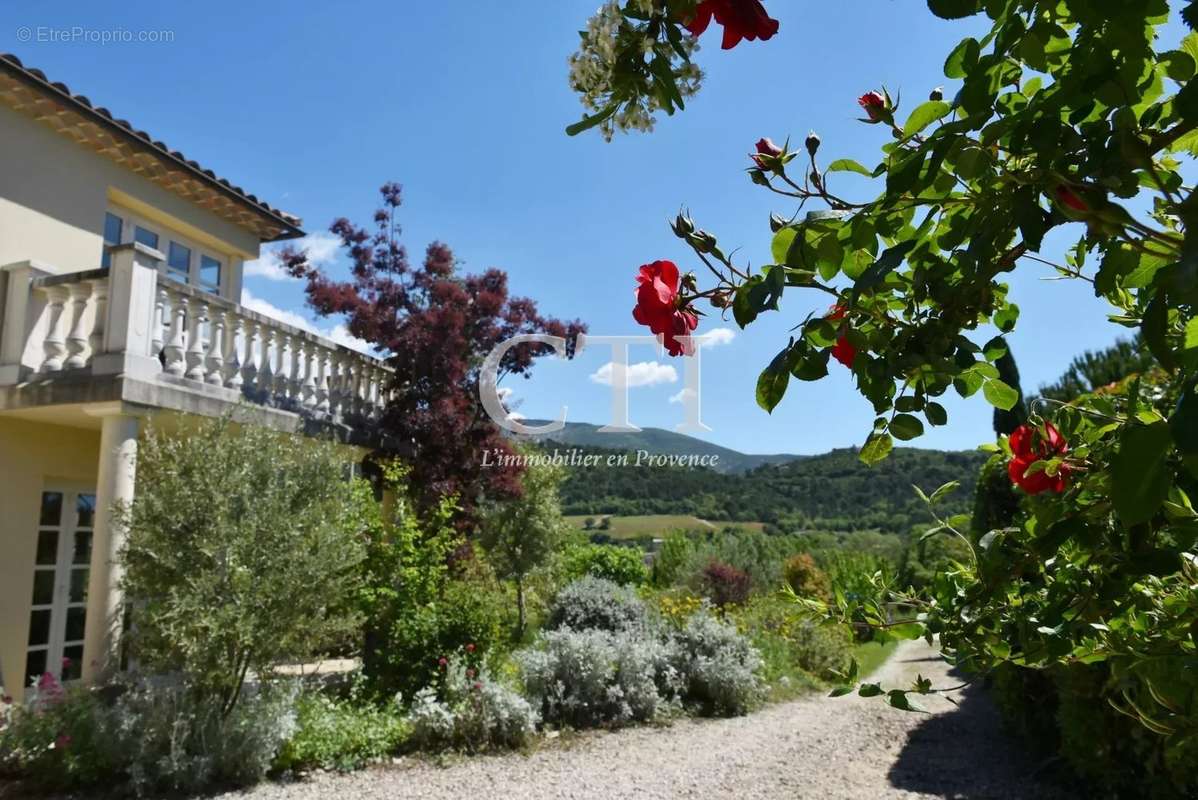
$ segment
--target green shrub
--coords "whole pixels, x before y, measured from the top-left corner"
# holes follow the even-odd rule
[[[283,769],[316,768],[347,771],[357,769],[396,751],[408,736],[410,728],[394,704],[379,707],[352,699],[337,700],[319,692],[310,691],[300,694],[296,704],[297,730],[283,747],[276,761],[276,767]]]
[[[550,607],[546,628],[551,631],[566,628],[582,631],[594,629],[612,632],[644,628],[647,623],[647,612],[643,602],[631,588],[621,586],[609,580],[587,576],[573,582],[560,591]]]
[[[848,668],[852,650],[853,638],[847,627],[816,624],[806,617],[798,605],[779,593],[755,597],[728,617],[763,655],[765,666],[763,677],[772,684],[784,678],[801,681],[802,673],[823,680],[832,680]]]
[[[759,652],[734,627],[707,614],[695,614],[673,638],[672,665],[682,680],[684,700],[688,703],[697,706],[701,713],[729,716],[743,714],[763,699],[763,687],[759,674],[763,665]]]
[[[383,640],[374,642],[378,649],[369,685],[382,697],[400,696],[402,702],[410,703],[421,690],[439,684],[442,674],[438,660],[469,645],[482,657],[500,653],[506,641],[504,618],[505,598],[478,582],[466,580],[447,580],[438,597],[424,604],[408,608],[407,613],[392,620]]]
[[[384,478],[399,499],[392,518],[374,520],[367,532],[367,577],[359,599],[366,621],[364,673],[368,690],[381,702],[391,702],[397,694],[409,704],[420,690],[436,684],[441,676],[437,660],[470,644],[480,656],[498,653],[505,648],[504,621],[507,599],[496,582],[471,558],[455,566],[459,577],[451,575],[449,562],[463,541],[451,523],[456,507],[449,499],[419,519],[406,500],[405,470],[397,464],[384,465]]]
[[[567,575],[571,578],[575,579],[587,576],[603,579],[622,585],[641,585],[648,580],[648,570],[645,565],[643,552],[637,547],[614,545],[587,544],[571,548],[567,555]]]
[[[263,779],[281,747],[294,731],[294,692],[288,684],[267,684],[248,688],[238,704],[225,714],[211,694],[184,685],[143,682],[99,690],[76,687],[62,693],[33,690],[26,706],[14,710],[9,725],[0,731],[0,752],[6,771],[26,777],[41,786],[54,789],[115,789],[140,796],[171,792],[194,793],[216,787],[250,785]]]
[[[677,673],[672,667],[673,651],[670,643],[643,630],[622,629],[616,630],[564,628],[543,633],[534,646],[515,654],[523,675],[526,695],[540,711],[545,722],[582,728],[604,725],[615,726],[652,720],[677,703],[680,685]]]
[[[365,552],[361,534],[376,506],[367,483],[344,479],[349,456],[335,445],[255,427],[235,428],[227,418],[200,422],[183,433],[148,430],[139,448],[137,495],[131,506],[118,509],[119,525],[128,533],[120,558],[124,566],[122,590],[131,601],[131,625],[124,640],[144,671],[183,673],[190,690],[214,694],[226,714],[238,700],[246,673],[268,678],[278,663],[307,659],[320,649],[343,643],[358,630],[360,619],[354,606]]]
[[[411,743],[417,747],[432,751],[452,748],[472,752],[519,748],[528,744],[534,734],[539,718],[532,705],[512,689],[496,680],[485,666],[470,666],[476,662],[472,658],[455,655],[444,665],[444,680],[440,694],[430,686],[416,695],[407,718],[411,728]]]

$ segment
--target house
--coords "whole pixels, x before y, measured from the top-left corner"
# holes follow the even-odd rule
[[[384,399],[387,369],[382,362],[240,306],[243,262],[257,258],[261,244],[303,236],[300,220],[268,204],[10,55],[0,55],[0,554],[0,683],[14,696],[44,671],[87,681],[118,663],[121,601],[113,556],[121,546],[107,510],[134,496],[138,432],[154,415],[225,415],[282,430],[335,436],[349,447],[366,446]]]

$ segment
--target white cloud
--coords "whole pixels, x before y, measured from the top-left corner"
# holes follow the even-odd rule
[[[682,404],[697,396],[697,394],[694,389],[688,388],[684,388],[669,398],[669,402],[675,404]]]
[[[506,404],[513,394],[513,390],[509,387],[500,387],[496,389],[496,394],[502,403]]]
[[[336,343],[359,352],[367,354],[374,354],[375,348],[368,342],[353,336],[344,324],[339,323],[326,333],[321,334]]]
[[[631,387],[650,386],[662,383],[675,383],[678,379],[678,374],[674,367],[655,361],[650,362],[640,362],[628,365],[626,375],[627,384]],[[603,385],[611,386],[613,381],[613,373],[615,366],[613,362],[608,362],[602,366],[594,373],[588,377],[592,382]]]
[[[323,335],[309,320],[296,312],[280,308],[261,298],[254,295],[247,289],[243,288],[241,303],[244,307],[287,324],[318,335]]]
[[[375,348],[367,342],[351,335],[345,325],[340,323],[327,330],[321,329],[297,312],[280,308],[253,294],[250,290],[243,288],[241,303],[243,307],[263,315],[330,340],[341,345],[365,354],[375,354]]]
[[[293,248],[307,250],[309,263],[314,266],[323,267],[331,263],[341,243],[339,238],[327,233],[311,234],[289,243]],[[259,259],[245,262],[243,272],[246,277],[258,277],[274,281],[292,280],[292,278],[284,269],[278,255],[281,246],[261,252]]]
[[[732,328],[720,327],[705,332],[698,337],[701,347],[709,348],[728,344],[732,342],[736,336],[736,332]]]

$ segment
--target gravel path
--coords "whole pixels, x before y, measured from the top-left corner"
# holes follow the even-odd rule
[[[523,798],[528,800],[653,798],[817,798],[821,800],[903,798],[1061,798],[1035,778],[1035,765],[1026,761],[999,728],[998,716],[984,695],[968,689],[957,697],[959,708],[939,697],[919,698],[931,714],[915,714],[892,709],[881,699],[811,697],[771,707],[746,717],[723,720],[685,720],[666,728],[636,728],[548,742],[531,754],[450,759],[445,766],[414,758],[347,776],[320,773],[303,782],[264,785],[248,792],[222,795],[223,800],[399,799]],[[887,687],[908,686],[919,672],[941,687],[960,683],[924,642],[904,642],[874,677]]]

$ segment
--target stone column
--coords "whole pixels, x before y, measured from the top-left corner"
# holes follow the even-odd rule
[[[123,624],[123,603],[120,589],[121,571],[115,561],[123,543],[123,536],[114,528],[112,510],[115,503],[131,504],[134,495],[139,419],[114,410],[101,418],[102,424],[96,498],[96,507],[90,568],[84,648],[83,679],[91,684],[119,669],[119,645]]]

